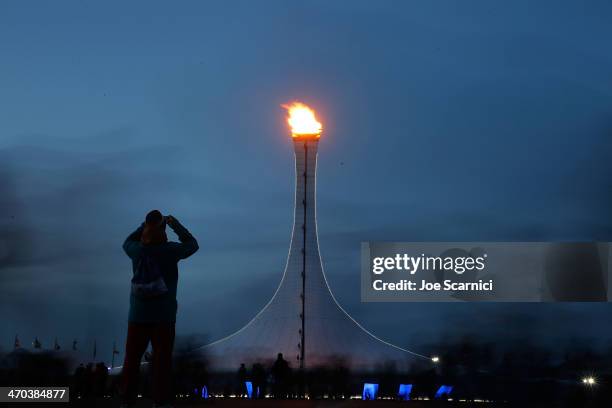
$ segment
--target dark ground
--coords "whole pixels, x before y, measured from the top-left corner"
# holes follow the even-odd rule
[[[355,407],[374,408],[385,408],[406,406],[412,408],[434,408],[443,407],[447,408],[462,407],[510,407],[504,403],[495,404],[450,402],[446,401],[372,401],[350,400],[341,401],[321,400],[274,400],[268,399],[262,400],[221,399],[200,402],[186,401],[175,401],[174,406],[178,408],[189,408],[193,407],[210,408],[317,408],[351,408]],[[63,407],[92,408],[117,408],[119,405],[118,401],[106,400],[104,401],[89,401],[73,402],[69,404],[26,404],[22,403],[16,404],[16,408],[30,407],[34,408],[46,406],[59,408]],[[150,408],[153,403],[149,400],[140,400],[136,408]]]
[[[440,384],[456,384],[453,397],[457,399],[489,398],[497,403],[477,403],[438,401],[405,401],[385,400],[373,401],[320,399],[304,400],[244,400],[236,398],[200,400],[177,398],[176,407],[300,408],[321,407],[393,407],[397,406],[420,407],[497,407],[596,408],[612,406],[612,378],[609,373],[610,354],[604,355],[580,352],[568,353],[563,359],[556,362],[542,358],[543,354],[523,345],[518,352],[506,353],[498,365],[490,363],[489,355],[471,343],[467,343],[451,354],[462,358],[453,360],[450,353],[438,369],[401,376],[392,370],[372,373],[365,377],[340,368],[312,370],[303,378],[311,396],[338,395],[357,395],[367,379],[381,384],[380,393],[382,397],[396,395],[398,384],[405,380],[414,385],[413,395],[433,397]],[[72,403],[27,403],[0,404],[1,406],[32,407],[52,406],[56,407],[111,408],[120,406],[117,399],[103,398],[102,394],[117,396],[118,376],[109,377],[105,366],[79,378],[73,374],[68,361],[57,353],[47,352],[32,353],[25,351],[7,353],[0,361],[0,384],[14,386],[45,386],[49,387],[70,386]],[[180,355],[175,360],[175,393],[189,394],[196,384],[208,384],[212,395],[230,395],[235,393],[237,385],[236,373],[209,373],[199,360]],[[140,399],[137,408],[152,407],[152,401],[146,397],[151,394],[150,373],[146,366],[141,373],[139,391],[145,398]],[[597,380],[595,385],[587,387],[580,381],[583,375],[594,375]],[[270,370],[262,370],[265,395],[274,391],[274,387],[265,380]],[[289,380],[296,384],[299,378],[288,376]],[[76,395],[83,395],[85,399],[76,399]],[[480,366],[490,368],[484,372]]]

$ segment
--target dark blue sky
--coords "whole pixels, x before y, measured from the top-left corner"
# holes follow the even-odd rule
[[[511,305],[359,304],[359,242],[369,240],[612,240],[612,50],[612,4],[607,1],[469,1],[355,1],[165,2],[47,2],[3,1],[0,5],[0,291],[1,347],[10,347],[15,332],[28,342],[37,334],[48,346],[56,335],[66,344],[75,336],[85,345],[97,337],[105,354],[113,339],[123,342],[131,268],[119,245],[151,207],[176,215],[200,240],[202,251],[181,266],[178,333],[203,333],[215,340],[246,323],[272,295],[282,274],[291,231],[293,200],[293,156],[281,104],[297,98],[316,107],[325,128],[319,154],[318,213],[321,250],[330,284],[340,302],[367,328],[398,345],[415,349],[449,335],[468,333],[495,339],[529,337],[546,342],[611,341],[611,331],[592,321],[610,318],[610,305],[532,304]]]

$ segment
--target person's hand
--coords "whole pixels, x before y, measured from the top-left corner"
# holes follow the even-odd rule
[[[172,215],[167,215],[165,218],[166,224],[168,224],[171,228],[174,227],[176,220]]]

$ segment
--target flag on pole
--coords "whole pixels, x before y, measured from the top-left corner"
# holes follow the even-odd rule
[[[115,355],[118,355],[119,353],[119,352],[116,347],[116,342],[113,342],[112,358],[111,361],[111,368],[115,367],[114,366],[114,363]]]
[[[15,337],[14,343],[14,347],[15,349],[20,348],[20,342],[17,334]]]

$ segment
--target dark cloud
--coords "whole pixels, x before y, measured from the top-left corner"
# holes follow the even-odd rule
[[[17,194],[16,187],[16,178],[13,173],[13,171],[8,165],[8,160],[0,154],[0,280],[6,279],[8,274],[7,269],[17,267],[24,263],[28,262],[29,256],[31,256],[31,238],[28,226],[28,221],[25,217],[22,204]]]

